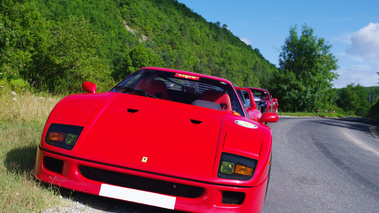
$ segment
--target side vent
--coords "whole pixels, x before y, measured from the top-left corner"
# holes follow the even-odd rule
[[[134,109],[127,108],[129,109],[126,110],[130,113],[135,113],[139,111],[140,110]]]

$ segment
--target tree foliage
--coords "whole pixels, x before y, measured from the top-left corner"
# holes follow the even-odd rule
[[[36,62],[35,57],[46,49],[47,43],[49,39],[49,27],[46,21],[37,10],[36,4],[32,2],[21,0],[2,0],[0,3],[0,80],[5,83],[7,82],[14,86],[16,86],[11,82],[18,82],[18,85],[23,85],[26,87],[28,79],[23,77],[27,75],[28,71]]]
[[[113,83],[120,80],[139,68],[146,66],[158,66],[197,72],[227,78],[239,86],[246,86],[267,87],[273,71],[277,68],[264,59],[258,50],[246,44],[228,30],[225,24],[208,22],[185,6],[175,0],[106,0],[102,1],[64,0],[3,0],[0,4],[0,81],[20,85],[31,85],[34,89],[59,93],[70,93],[80,91],[80,82],[84,80],[91,80],[98,84],[100,91],[108,90]]]
[[[99,89],[108,89],[113,80],[110,76],[110,71],[106,64],[96,54],[96,46],[101,43],[101,36],[93,32],[87,21],[82,17],[77,17],[70,14],[65,22],[56,22],[53,20],[47,21],[39,11],[35,3],[21,0],[5,0],[1,2],[0,13],[0,47],[0,79],[4,83],[10,83],[14,88],[18,85],[30,85],[34,88],[40,91],[49,91],[55,93],[66,93],[79,92],[83,81],[88,80],[96,81],[99,85]]]
[[[376,100],[379,96],[379,86],[373,86],[371,87],[365,87],[367,91],[368,95],[368,101],[370,105],[370,106],[376,102]]]
[[[379,120],[379,98],[376,98],[374,102],[369,109],[367,116],[367,117]]]
[[[103,87],[109,88],[111,81],[109,68],[104,66],[104,62],[95,55],[96,51],[96,45],[101,42],[101,36],[97,35],[91,30],[90,26],[84,18],[80,18],[70,15],[67,21],[63,23],[58,22],[51,28],[52,35],[50,39],[49,45],[45,52],[41,53],[43,55],[38,55],[39,62],[31,71],[28,78],[33,85],[37,88],[57,93],[74,92],[79,92],[82,84],[85,80],[98,82],[99,90]],[[42,69],[46,72],[41,73]]]
[[[347,114],[354,114],[360,116],[365,116],[369,110],[368,93],[367,89],[359,85],[354,86],[354,84],[350,84],[346,86],[348,87],[343,88],[338,92],[340,92],[339,97],[336,102],[338,106],[347,112],[351,112]]]
[[[329,92],[332,87],[332,82],[338,75],[332,71],[337,69],[337,59],[330,53],[331,45],[327,44],[323,38],[319,38],[314,35],[313,29],[303,24],[301,35],[298,35],[296,26],[290,28],[290,35],[286,40],[281,52],[279,62],[280,68],[273,75],[271,86],[271,91],[275,97],[280,97],[281,107],[284,111],[313,111],[320,104],[330,101],[331,97]]]

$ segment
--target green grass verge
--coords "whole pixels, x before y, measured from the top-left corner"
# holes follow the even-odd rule
[[[35,180],[33,176],[33,170],[35,162],[37,147],[39,143],[44,124],[48,116],[54,105],[58,102],[59,98],[38,96],[30,94],[21,94],[2,93],[0,96],[0,183],[0,212],[43,212],[44,209],[58,209],[63,202],[58,195],[56,188],[41,183]]]
[[[281,116],[286,116],[303,117],[314,117],[318,116],[323,117],[336,117],[340,118],[342,117],[346,117],[346,115],[338,113],[324,113],[326,112],[318,113],[300,112],[279,112],[278,115]]]

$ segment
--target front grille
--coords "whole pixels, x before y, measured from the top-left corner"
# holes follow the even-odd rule
[[[79,166],[79,170],[82,175],[87,178],[93,180],[114,185],[124,187],[142,190],[152,192],[169,195],[180,197],[193,198],[199,197],[203,194],[204,190],[203,188],[170,182],[153,179],[136,176],[105,170],[84,166]]]
[[[240,192],[224,191],[223,190],[222,197],[222,203],[225,204],[239,205],[243,203],[245,199],[245,193]]]

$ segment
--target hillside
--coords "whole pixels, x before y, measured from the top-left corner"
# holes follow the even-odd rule
[[[183,4],[179,3],[175,0],[141,0],[137,1],[127,0],[84,1],[80,0],[36,0],[36,2],[19,0],[3,0],[4,7],[0,7],[4,14],[1,19],[4,24],[2,31],[9,32],[20,29],[20,34],[12,34],[11,38],[14,42],[8,45],[4,37],[0,38],[0,43],[6,44],[0,53],[3,57],[0,61],[0,70],[6,70],[7,74],[0,76],[0,81],[5,81],[14,86],[25,87],[25,82],[38,90],[49,91],[54,93],[77,92],[83,80],[91,80],[98,84],[100,91],[108,90],[109,87],[140,67],[149,66],[157,66],[197,72],[227,78],[237,85],[244,86],[267,87],[271,74],[276,68],[271,64],[260,54],[259,50],[247,45],[229,31],[226,26],[219,23],[211,23],[192,11]],[[4,58],[15,58],[15,54],[18,61],[14,63]],[[16,83],[10,83],[11,79],[20,80]]]

